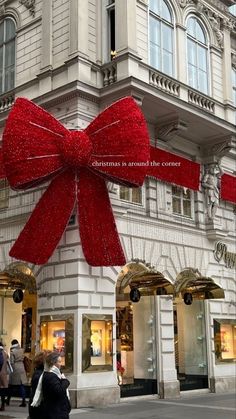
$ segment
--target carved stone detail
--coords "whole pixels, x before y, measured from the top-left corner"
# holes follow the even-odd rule
[[[219,206],[220,194],[220,184],[221,176],[223,173],[222,169],[219,163],[212,163],[204,166],[204,173],[202,181],[202,185],[205,195],[205,200],[207,219],[210,220],[214,220],[217,210]]]
[[[31,15],[34,17],[35,15],[35,0],[19,0],[19,3],[23,5],[29,10]]]
[[[5,14],[5,5],[0,5],[0,18],[2,18]]]
[[[187,124],[183,121],[179,119],[174,119],[176,120],[171,120],[167,121],[156,128],[156,137],[157,137],[165,141],[168,141],[172,139],[174,135],[178,135],[181,132],[187,130]]]
[[[223,45],[224,39],[223,31],[221,30],[221,26],[223,21],[221,17],[219,17],[219,15],[206,7],[202,8],[204,9],[203,11],[207,17],[210,23],[212,28],[215,33],[217,42],[221,49],[223,49]]]
[[[236,150],[236,140],[234,135],[233,135],[226,138],[219,140],[215,139],[214,144],[209,145],[203,148],[203,155],[206,156],[210,156],[206,159],[203,160],[207,161],[210,165],[212,163],[219,162],[222,158],[223,157]]]
[[[193,0],[179,0],[179,3],[180,7],[184,8],[188,6],[189,4],[193,4],[196,2]]]

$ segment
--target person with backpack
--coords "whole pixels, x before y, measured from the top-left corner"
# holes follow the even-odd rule
[[[9,362],[9,357],[6,351],[4,350],[4,346],[2,342],[0,342],[0,386],[1,404],[0,411],[5,411],[6,398],[8,391],[8,370],[7,366]]]

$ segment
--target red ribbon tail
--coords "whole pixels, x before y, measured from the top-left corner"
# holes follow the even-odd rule
[[[57,176],[51,183],[36,206],[30,218],[10,251],[10,256],[11,256],[17,259],[40,265],[46,263],[56,247],[66,227],[69,218],[74,207],[76,192],[75,174],[68,171]]]
[[[86,260],[92,266],[123,266],[126,262],[119,238],[113,214],[105,181],[101,178],[84,169],[80,171],[78,186],[78,201],[79,223],[80,234],[82,246]]]

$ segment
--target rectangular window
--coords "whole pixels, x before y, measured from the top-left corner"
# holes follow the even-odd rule
[[[107,7],[108,19],[108,27],[109,35],[108,33],[109,39],[109,52],[110,58],[111,60],[115,57],[115,53],[114,55],[116,49],[115,44],[115,2],[113,1],[109,1],[109,3]]]
[[[69,372],[73,372],[73,357],[74,335],[74,319],[72,314],[71,316],[65,315],[54,315],[50,316],[42,316],[40,320],[40,350],[44,350],[55,351],[59,352],[62,359],[62,364],[65,371]]]
[[[191,218],[192,214],[191,194],[190,190],[175,186],[172,186],[172,209],[174,214],[176,214]]]
[[[113,326],[112,315],[103,315],[83,314],[82,321],[82,372],[90,372],[109,371],[113,370]]]
[[[8,183],[6,179],[1,179],[0,182],[0,209],[8,208],[9,206],[9,187]]]
[[[218,320],[214,319],[214,338],[215,354],[215,358],[217,363],[222,362],[234,362],[236,359],[236,320],[232,320],[222,319]]]
[[[130,188],[122,186],[120,186],[120,191],[119,195],[121,200],[123,200],[136,204],[142,204],[142,189],[141,187],[137,188]]]

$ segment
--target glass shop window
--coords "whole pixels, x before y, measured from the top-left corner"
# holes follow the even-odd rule
[[[214,339],[215,355],[216,363],[225,362],[232,362],[236,361],[236,320],[232,320],[222,319],[218,320],[214,319]]]
[[[92,372],[111,371],[113,368],[113,335],[112,330],[113,328],[112,315],[100,315],[84,314],[82,318],[82,372]]]
[[[58,351],[62,359],[62,365],[64,370],[68,372],[73,371],[73,352],[74,330],[74,321],[73,316],[58,316],[55,315],[51,316],[45,316],[41,317],[40,326],[40,350]]]

